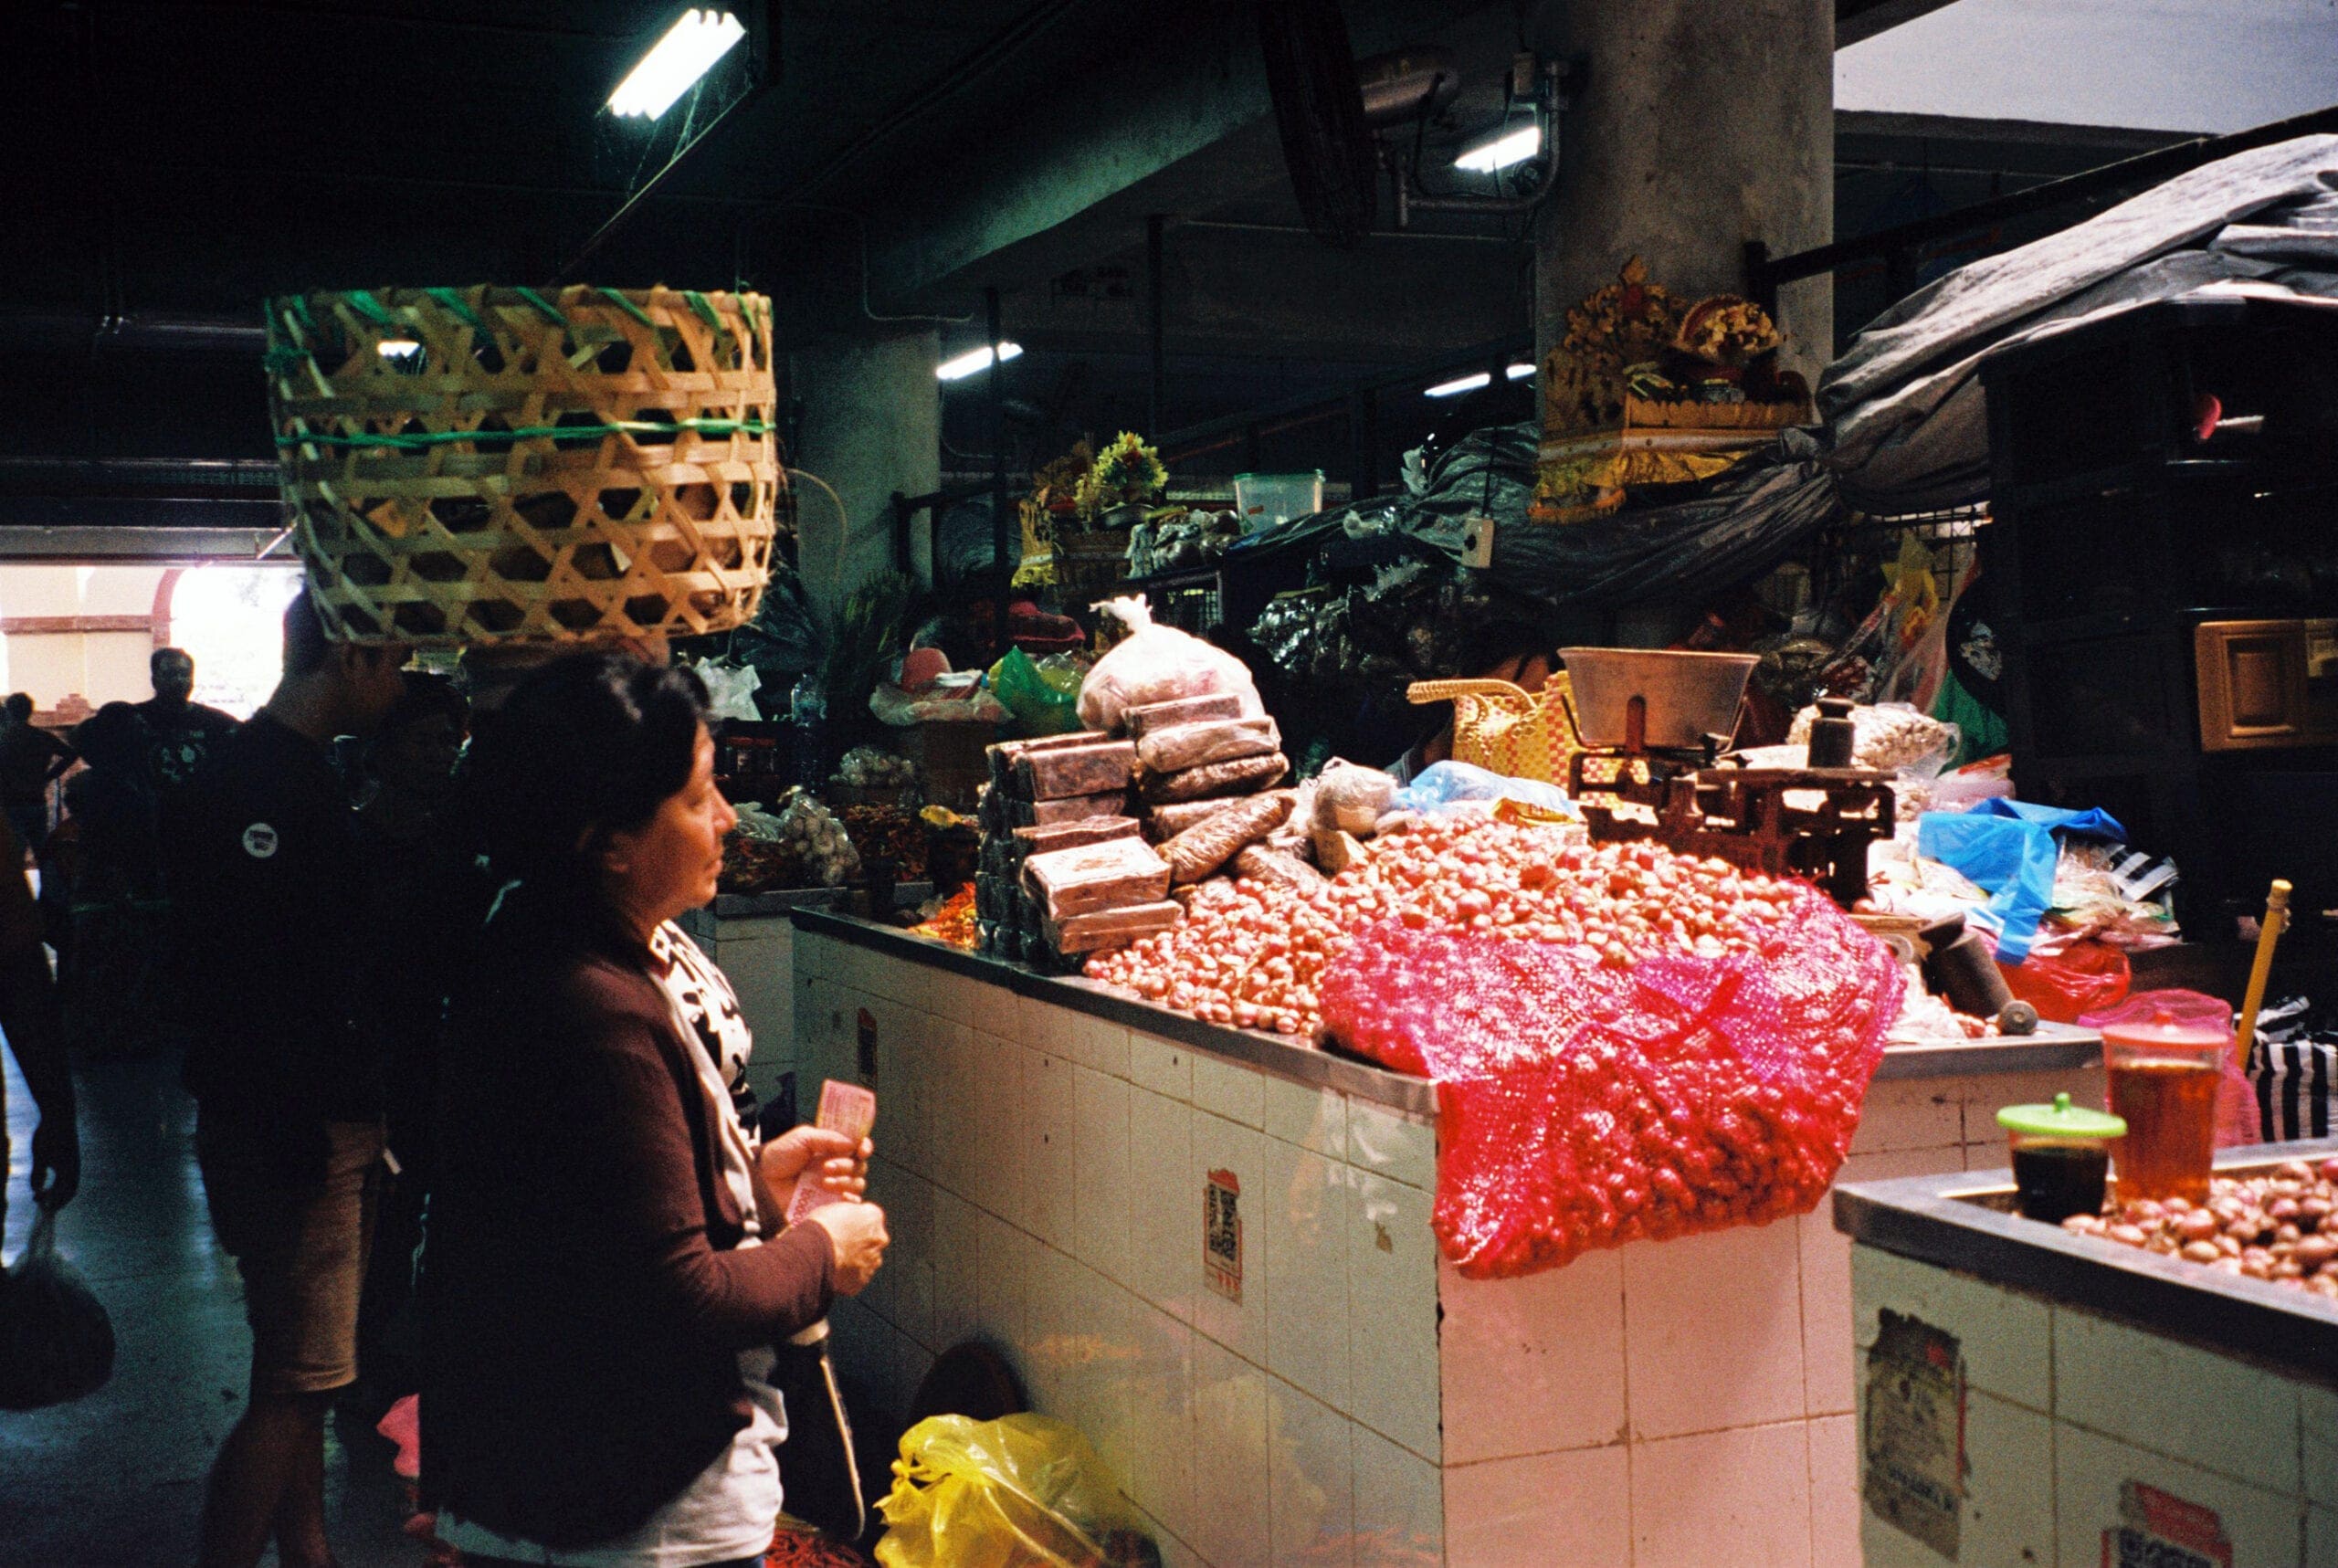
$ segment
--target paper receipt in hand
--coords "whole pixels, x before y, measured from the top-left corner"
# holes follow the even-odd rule
[[[873,1092],[858,1085],[827,1079],[823,1084],[816,1123],[823,1130],[839,1133],[850,1140],[856,1149],[872,1130],[876,1116],[876,1098]],[[839,1200],[838,1194],[819,1184],[815,1168],[808,1167],[799,1178],[785,1215],[788,1226],[798,1224],[815,1210]]]

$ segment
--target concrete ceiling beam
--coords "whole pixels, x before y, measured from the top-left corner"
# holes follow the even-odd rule
[[[1194,212],[1193,200],[1215,205],[1281,174],[1272,107],[1250,10],[1246,5],[1195,7],[1182,26],[1149,35],[1147,55],[1125,72],[1090,70],[1064,82],[1002,133],[971,138],[964,155],[937,167],[923,187],[887,202],[910,218],[879,239],[871,257],[872,290],[879,299],[920,300],[957,284],[997,281],[997,261],[1010,252],[1016,270],[1074,266],[1141,242],[1146,212]],[[1358,57],[1440,34],[1466,16],[1492,9],[1479,0],[1384,0],[1350,9],[1351,41]],[[1081,226],[1071,246],[1032,245],[1076,221]]]

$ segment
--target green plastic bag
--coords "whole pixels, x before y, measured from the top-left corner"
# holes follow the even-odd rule
[[[890,1527],[875,1551],[880,1568],[1157,1568],[1161,1556],[1088,1443],[1076,1428],[1050,1417],[1024,1414],[985,1422],[953,1415],[932,1416],[913,1426],[901,1438],[892,1489],[878,1507]]]
[[[988,669],[988,682],[994,693],[1015,718],[1016,730],[1025,736],[1040,736],[1072,731],[1082,728],[1076,709],[1083,672],[1076,663],[1057,654],[1037,662],[1019,647],[1013,647]]]

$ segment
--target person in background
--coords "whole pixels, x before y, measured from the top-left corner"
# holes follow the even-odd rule
[[[158,1047],[159,957],[165,942],[157,801],[151,776],[151,739],[133,704],[109,702],[73,730],[72,742],[84,764],[64,784],[66,815],[52,838],[68,841],[57,860],[69,867],[64,939],[58,942],[59,994],[68,1047],[104,1056],[142,1055]]]
[[[196,666],[191,655],[176,647],[156,648],[150,658],[150,677],[153,696],[135,707],[149,731],[153,773],[156,789],[166,806],[194,776],[206,754],[237,728],[237,721],[224,711],[192,700]]]
[[[190,1032],[184,1078],[198,1104],[196,1148],[215,1232],[240,1269],[253,1343],[249,1403],[221,1448],[209,1480],[199,1560],[205,1568],[251,1568],[273,1537],[283,1568],[329,1568],[323,1503],[324,1421],[335,1394],[356,1379],[355,1326],[383,1138],[384,1039],[372,979],[380,934],[373,931],[353,812],[326,752],[334,736],[370,733],[402,696],[406,647],[330,643],[305,592],[285,612],[282,680],[255,717],[217,746],[189,785],[173,847],[176,949]]]
[[[359,1344],[364,1412],[375,1414],[419,1385],[410,1308],[413,1271],[432,1169],[430,1123],[446,1008],[459,960],[484,921],[495,890],[448,819],[447,807],[469,724],[469,704],[450,679],[407,670],[402,695],[362,752],[368,792],[355,816],[371,911],[365,925],[377,935],[382,1016],[386,1032],[385,1124],[389,1158],[360,1310]]]
[[[79,1154],[74,1088],[58,1020],[52,978],[42,938],[42,921],[24,870],[24,851],[8,823],[0,819],[0,1036],[5,1036],[41,1116],[33,1133],[30,1185],[37,1204],[52,1210],[63,1207],[78,1192]],[[5,1228],[10,1164],[4,1079],[0,1078],[0,1228]]]
[[[870,1145],[804,1126],[760,1146],[733,1105],[752,1041],[730,984],[674,922],[713,897],[733,812],[715,786],[704,689],[693,674],[613,654],[568,657],[528,677],[473,740],[466,764],[466,810],[505,889],[457,992],[440,1092],[438,1159],[419,1289],[426,1335],[420,1415],[424,1500],[437,1507],[437,1535],[477,1568],[514,1562],[574,1568],[703,1568],[759,1563],[773,1540],[783,1497],[775,1447],[786,1436],[768,1347],[823,1320],[834,1295],[857,1293],[875,1273],[887,1240],[882,1210],[860,1199]],[[791,1227],[784,1220],[792,1189],[807,1180],[840,1197]]]
[[[32,722],[36,704],[28,693],[11,693],[0,706],[0,805],[22,850],[37,854],[47,834],[47,786],[73,765],[78,754],[65,740]]]

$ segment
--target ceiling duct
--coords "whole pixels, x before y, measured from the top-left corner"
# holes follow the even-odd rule
[[[1378,156],[1365,110],[1345,23],[1337,0],[1258,0],[1256,9],[1267,78],[1293,193],[1311,231],[1324,243],[1339,248],[1354,248],[1370,234],[1376,208]]]

